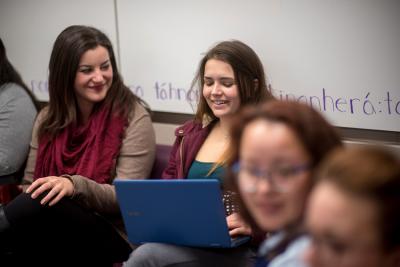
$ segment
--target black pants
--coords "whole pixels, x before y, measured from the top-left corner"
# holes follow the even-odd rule
[[[127,259],[131,251],[129,244],[123,239],[111,224],[102,217],[81,207],[75,201],[65,198],[52,207],[40,205],[40,198],[32,199],[27,193],[23,193],[3,208],[11,227],[0,235],[0,261],[4,267],[6,262],[12,266],[18,266],[23,265],[36,266],[112,266],[112,263],[121,262]]]

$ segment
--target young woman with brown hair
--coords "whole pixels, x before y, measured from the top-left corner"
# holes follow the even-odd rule
[[[117,68],[116,60],[110,40],[104,33],[92,27],[78,25],[68,27],[60,33],[54,44],[49,65],[49,105],[42,110],[36,120],[32,136],[31,146],[24,179],[33,181],[26,191],[5,207],[3,211],[0,243],[4,250],[11,250],[15,260],[38,260],[38,265],[74,266],[85,263],[98,266],[109,266],[114,262],[125,261],[131,250],[129,243],[125,240],[122,220],[112,183],[115,177],[123,179],[142,179],[149,176],[153,163],[155,151],[155,138],[150,116],[139,98],[133,94],[123,82]],[[60,260],[55,264],[51,259],[26,256],[35,255],[44,250]]]

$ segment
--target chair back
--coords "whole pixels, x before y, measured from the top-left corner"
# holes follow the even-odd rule
[[[156,147],[156,156],[152,170],[150,177],[150,179],[160,179],[162,174],[162,173],[167,166],[169,161],[170,153],[172,148],[173,147],[169,145],[165,145],[157,144]]]

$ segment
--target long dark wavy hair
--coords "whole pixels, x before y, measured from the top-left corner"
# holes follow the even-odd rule
[[[36,109],[39,110],[39,104],[32,92],[29,89],[23,81],[20,75],[7,58],[6,49],[0,37],[0,86],[6,83],[13,83],[18,85],[24,89],[31,99]]]
[[[48,111],[41,124],[39,130],[39,138],[45,134],[53,138],[63,129],[72,123],[77,122],[78,108],[74,88],[74,83],[81,57],[86,51],[93,49],[99,46],[106,48],[108,52],[113,71],[113,81],[105,99],[101,102],[96,104],[95,108],[101,105],[109,105],[112,111],[127,117],[133,113],[134,107],[138,102],[143,103],[137,96],[133,94],[127,86],[123,82],[118,70],[115,56],[112,45],[108,37],[104,33],[97,29],[92,27],[80,25],[74,25],[68,27],[60,33],[55,42],[52,51],[49,64],[49,80],[48,84],[49,92],[49,98]]]

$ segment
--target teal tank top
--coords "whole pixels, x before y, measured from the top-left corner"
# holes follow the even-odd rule
[[[210,162],[202,162],[195,160],[194,160],[189,170],[188,174],[187,179],[218,179],[221,183],[224,173],[224,169],[222,166],[218,166],[215,171],[213,171],[210,175],[206,176],[212,167],[214,163]]]

